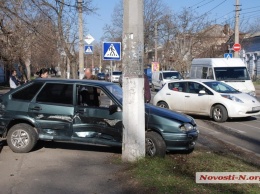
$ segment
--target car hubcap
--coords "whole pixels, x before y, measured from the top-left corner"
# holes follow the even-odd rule
[[[222,114],[220,109],[219,108],[215,108],[217,109],[214,109],[214,117],[218,120],[220,120],[222,118]]]
[[[148,138],[146,140],[146,154],[149,156],[154,156],[156,152],[156,149],[154,144],[152,140]]]
[[[11,137],[11,141],[13,145],[17,148],[23,148],[27,146],[29,142],[29,135],[26,131],[22,130],[18,130],[14,132]]]

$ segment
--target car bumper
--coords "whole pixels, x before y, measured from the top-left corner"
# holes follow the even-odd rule
[[[178,134],[174,133],[168,134],[164,134],[163,137],[165,141],[166,145],[168,151],[187,150],[193,150],[195,146],[197,138],[198,138],[199,131],[197,130],[193,130],[186,133],[182,133]]]
[[[119,83],[119,79],[112,79],[112,82],[117,83]]]
[[[246,105],[236,106],[232,106],[228,107],[228,116],[232,118],[241,117],[246,117],[260,115],[260,105],[258,104],[256,105],[250,106]]]

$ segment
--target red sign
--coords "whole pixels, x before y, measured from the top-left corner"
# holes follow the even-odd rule
[[[233,45],[233,50],[236,51],[236,52],[241,50],[241,45],[237,43]]]

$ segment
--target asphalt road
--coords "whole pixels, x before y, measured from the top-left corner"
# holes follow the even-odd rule
[[[73,194],[81,194],[86,193],[90,194],[117,193],[129,193],[129,191],[123,188],[123,180],[118,180],[116,174],[122,169],[122,165],[115,164],[114,162],[110,162],[112,154],[120,154],[120,150],[106,147],[92,146],[60,143],[46,142],[40,143],[35,151],[25,154],[18,154],[14,153],[6,146],[4,146],[0,154],[0,193],[7,194],[18,194],[22,193],[31,194],[41,194],[45,193],[52,194]]]

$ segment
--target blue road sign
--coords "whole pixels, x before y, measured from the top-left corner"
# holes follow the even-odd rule
[[[85,45],[85,51],[84,49],[85,53],[86,54],[93,54],[93,45]]]
[[[233,54],[231,53],[226,53],[223,55],[225,56],[223,57],[228,59],[229,58],[233,58]]]
[[[104,42],[103,45],[103,60],[121,60],[121,42]]]

